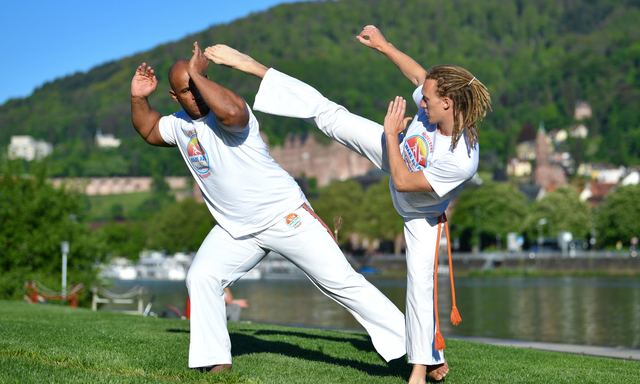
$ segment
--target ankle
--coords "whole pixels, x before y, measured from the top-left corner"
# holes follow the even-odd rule
[[[215,373],[220,372],[231,371],[232,369],[232,365],[230,364],[222,364],[218,365],[214,365],[209,371],[209,373]]]

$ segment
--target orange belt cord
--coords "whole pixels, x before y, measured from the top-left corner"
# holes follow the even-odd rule
[[[438,224],[437,239],[435,253],[434,284],[434,309],[436,321],[435,348],[442,351],[445,347],[444,339],[440,331],[437,301],[437,284],[438,262],[439,246],[441,234],[441,227],[443,219],[444,218],[449,260],[449,272],[452,290],[452,298],[453,306],[451,316],[451,320],[454,325],[457,325],[462,321],[456,306],[454,283],[452,269],[452,262],[450,242],[449,233],[448,222],[445,212],[443,215],[438,218]]]
[[[437,288],[438,262],[438,255],[441,232],[442,216],[438,218],[438,224],[437,239],[435,253],[435,259],[434,282],[434,310],[436,322],[435,347],[438,350],[442,350],[445,348],[445,344],[444,340],[440,331],[437,298],[438,297]]]
[[[448,222],[447,218],[445,213],[443,213],[444,218],[447,241],[448,254],[449,258],[449,271],[451,284],[452,294],[452,305],[451,322],[457,326],[462,320],[459,314],[456,304],[454,281],[452,269],[452,261],[450,241]]]

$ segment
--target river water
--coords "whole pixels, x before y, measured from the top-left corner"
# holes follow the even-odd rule
[[[455,280],[457,306],[463,321],[455,327],[449,322],[451,307],[451,287],[448,279],[439,279],[438,299],[441,331],[445,337],[456,335],[575,344],[636,348],[640,348],[640,277],[460,277]],[[250,307],[242,311],[241,320],[274,323],[336,328],[362,329],[352,316],[336,303],[326,297],[305,278],[280,280],[265,279],[255,280],[241,280],[231,287],[235,298],[247,299]],[[155,295],[151,310],[161,314],[170,304],[183,312],[188,294],[183,281],[115,281],[111,290],[123,293],[135,284],[146,286],[145,305]],[[374,275],[365,276],[404,312],[405,308],[406,280],[402,278],[385,278]]]

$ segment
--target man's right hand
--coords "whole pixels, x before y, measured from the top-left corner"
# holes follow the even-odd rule
[[[132,97],[143,97],[145,98],[152,94],[156,89],[158,84],[158,80],[156,79],[154,70],[149,66],[146,65],[146,63],[142,63],[137,69],[135,74],[132,80],[131,87],[131,93]]]
[[[389,44],[381,33],[378,28],[372,25],[367,25],[369,26],[364,27],[362,32],[356,37],[358,41],[367,46],[373,49],[376,49],[380,51],[387,45]]]

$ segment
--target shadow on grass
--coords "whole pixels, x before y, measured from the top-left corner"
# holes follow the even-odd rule
[[[301,332],[262,330],[245,330],[240,331],[254,333],[251,335],[234,332],[230,333],[233,355],[237,356],[255,353],[276,353],[286,356],[357,369],[371,376],[384,377],[402,377],[405,381],[410,377],[411,369],[404,358],[400,358],[383,365],[376,365],[354,360],[329,356],[319,351],[308,350],[287,342],[263,340],[255,336],[282,335],[310,339],[320,339],[335,342],[349,342],[357,349],[363,352],[375,352],[369,336],[361,334],[351,335],[344,337],[313,335]],[[167,332],[174,333],[190,333],[189,330],[179,329],[168,329]]]
[[[307,333],[286,331],[263,330],[259,330],[252,333],[257,336],[267,335],[275,335],[290,336],[308,339],[319,339],[337,342],[348,342],[357,349],[364,352],[368,352],[375,351],[369,336],[363,334],[349,335],[353,337],[339,337],[319,335],[312,335]]]
[[[353,368],[366,373],[371,376],[386,377],[393,377],[400,376],[408,380],[410,373],[410,367],[406,362],[404,358],[397,359],[385,365],[378,365],[366,363],[360,361],[330,356],[319,351],[307,350],[296,345],[284,342],[263,340],[252,335],[234,333],[230,335],[233,348],[233,355],[238,356],[246,354],[259,353],[277,353],[286,356],[324,363]],[[306,334],[299,334],[295,332],[259,331],[256,334],[262,333],[292,335],[299,337],[329,339],[327,340],[342,342],[349,341],[349,338],[326,337],[316,337]],[[374,351],[373,346],[369,343],[360,339],[351,339],[365,347],[355,347],[366,352]]]

